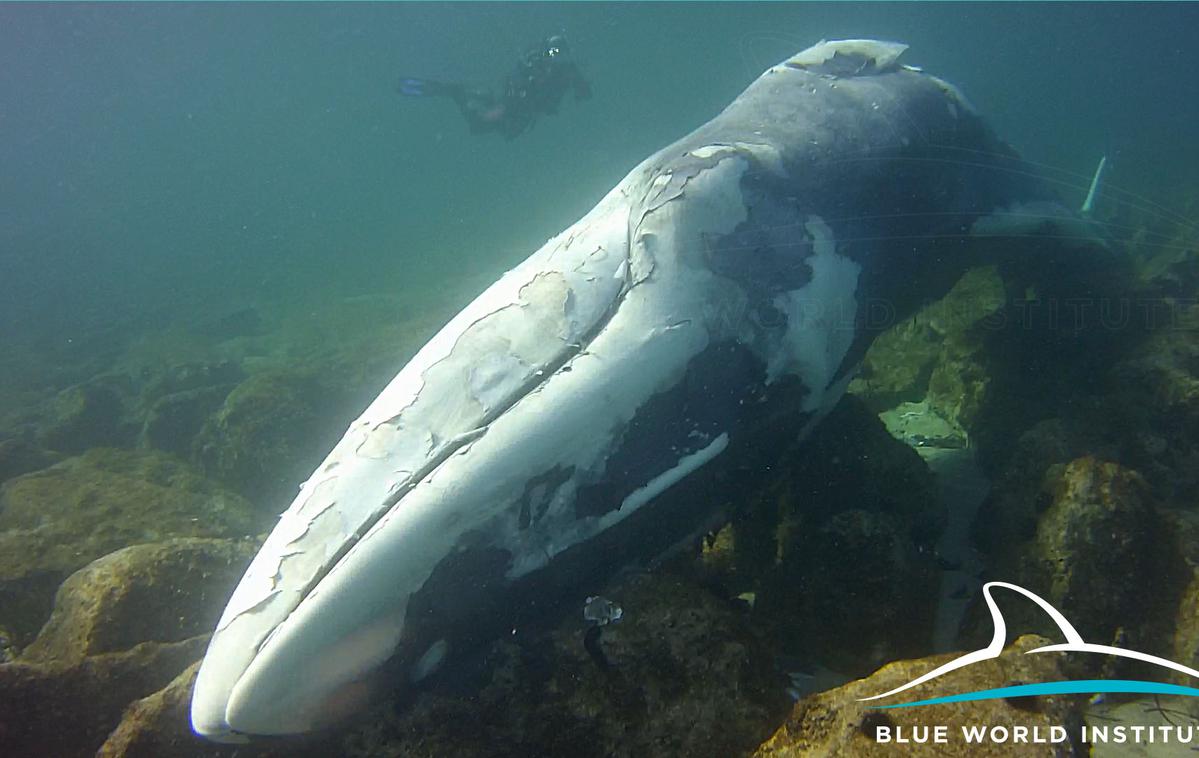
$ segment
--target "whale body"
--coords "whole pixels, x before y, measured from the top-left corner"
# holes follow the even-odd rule
[[[390,687],[416,682],[461,650],[503,632],[530,610],[593,583],[620,561],[648,555],[717,522],[725,500],[714,493],[730,463],[805,435],[840,398],[871,340],[882,328],[943,294],[965,269],[1016,245],[1050,255],[1068,243],[1091,244],[1078,221],[990,130],[954,86],[898,62],[905,45],[867,40],[822,42],[768,69],[717,117],[640,163],[587,214],[489,287],[425,345],[350,427],[279,520],[227,604],[198,675],[191,710],[194,731],[216,740],[300,733],[324,724],[384,671]]]

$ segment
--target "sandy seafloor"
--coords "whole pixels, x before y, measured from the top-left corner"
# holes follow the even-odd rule
[[[684,612],[666,602],[613,646],[665,645],[632,668],[653,693],[594,682],[566,621],[537,674],[512,673],[523,700],[490,680],[483,725],[459,743],[435,730],[414,740],[424,721],[470,719],[472,699],[455,683],[389,724],[320,747],[349,754],[692,755],[704,732],[733,734],[713,754],[749,754],[788,718],[787,688],[809,691],[811,671],[863,677],[885,662],[966,647],[980,635],[974,597],[980,577],[1026,581],[1083,616],[1082,626],[1175,659],[1197,655],[1194,517],[1199,511],[1199,338],[1193,337],[1199,276],[1199,89],[1194,74],[1199,8],[1193,4],[857,3],[70,4],[0,3],[0,547],[0,754],[87,755],[106,741],[130,703],[159,691],[199,656],[205,634],[254,545],[340,433],[413,353],[475,294],[585,212],[642,158],[711,118],[766,67],[823,38],[872,37],[909,43],[905,61],[953,82],[1033,169],[1051,176],[1067,205],[1079,206],[1100,155],[1109,168],[1094,218],[1135,263],[1130,298],[1164,305],[1170,318],[1116,330],[1103,351],[1074,354],[1051,340],[980,337],[977,320],[1003,309],[1003,285],[984,272],[955,289],[958,309],[928,310],[878,344],[840,422],[847,430],[749,495],[741,533],[712,539],[694,564],[625,588],[628,598],[686,597],[697,617],[667,645],[649,622]],[[563,32],[594,91],[513,140],[471,133],[448,100],[401,99],[393,90],[401,74],[495,86],[527,45]],[[91,617],[67,616],[39,638],[59,585],[78,569],[121,548],[182,538],[224,540],[155,554],[110,576]],[[919,623],[880,617],[849,635],[805,629],[797,619],[865,613],[865,600],[901,585],[926,590]],[[767,692],[712,711],[717,686],[678,661],[754,660],[733,679]],[[219,587],[138,616],[140,585],[191,581],[192,572],[229,575]],[[129,742],[107,754],[202,754],[179,733],[171,741]],[[837,572],[840,544],[893,557]],[[839,480],[832,445],[893,465],[862,464]],[[692,650],[719,629],[751,652]],[[552,726],[515,728],[502,702]],[[778,558],[773,569],[752,557],[762,538]],[[28,713],[50,713],[64,726],[48,732]],[[690,720],[705,723],[690,739],[668,740]],[[829,605],[849,585],[863,606]],[[826,534],[828,541],[790,543],[798,533]],[[815,492],[831,502],[798,516]],[[171,649],[119,658],[150,642]],[[941,497],[936,515],[915,501]],[[578,729],[583,718],[614,726]]]

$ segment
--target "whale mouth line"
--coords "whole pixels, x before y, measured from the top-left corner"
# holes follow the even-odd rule
[[[461,433],[440,444],[428,460],[409,475],[405,483],[383,500],[380,506],[372,511],[355,530],[346,535],[342,543],[315,575],[298,590],[300,600],[256,646],[255,655],[266,649],[278,630],[284,626],[300,606],[356,545],[422,481],[439,468],[450,458],[486,434],[491,424],[544,384],[572,360],[586,352],[588,347],[611,321],[632,286],[628,245],[622,267],[624,282],[616,295],[594,324],[576,340],[566,343],[566,348],[552,361],[533,373],[527,381],[520,385],[507,401],[489,411],[474,429]]]

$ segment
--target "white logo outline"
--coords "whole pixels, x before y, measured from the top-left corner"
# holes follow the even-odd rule
[[[1133,659],[1167,668],[1199,679],[1199,671],[1161,657],[1113,646],[1087,643],[1063,614],[1038,595],[1022,587],[1008,582],[993,581],[984,584],[982,591],[991,615],[994,633],[991,642],[985,647],[958,657],[898,687],[877,695],[856,699],[860,702],[886,698],[937,678],[945,674],[972,664],[999,657],[1004,647],[1007,632],[1006,623],[991,594],[992,588],[1001,588],[1014,591],[1034,601],[1055,622],[1065,638],[1067,642],[1039,647],[1025,652],[1029,654],[1045,652],[1090,652]]]

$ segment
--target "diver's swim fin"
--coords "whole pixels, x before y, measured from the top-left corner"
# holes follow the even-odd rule
[[[397,88],[397,92],[402,95],[416,97],[447,95],[451,95],[456,86],[422,78],[406,77],[400,79]]]
[[[402,95],[409,96],[424,96],[426,93],[427,80],[416,78],[402,78],[397,85],[397,92]]]

